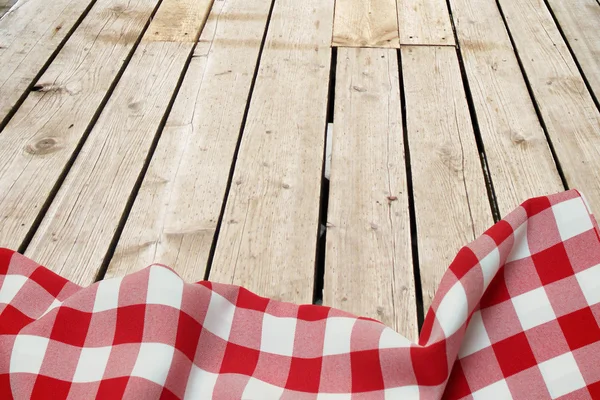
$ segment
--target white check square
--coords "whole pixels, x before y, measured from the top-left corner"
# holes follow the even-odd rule
[[[212,292],[206,316],[202,327],[217,336],[227,341],[229,338],[235,312],[235,306],[223,297],[215,292]]]
[[[151,267],[149,277],[147,297],[147,303],[165,305],[178,309],[180,309],[182,300],[184,283],[182,279],[172,271],[167,268],[155,265]]]
[[[326,324],[324,341],[323,354],[325,356],[329,355],[346,354],[350,353],[351,343],[351,333],[357,318],[335,317],[327,319]]]
[[[585,382],[572,353],[569,352],[539,364],[540,371],[552,398],[554,399],[582,388],[587,385]]]
[[[262,399],[269,400],[274,399],[279,399],[283,393],[284,389],[280,387],[264,382],[255,378],[251,377],[245,387],[244,391],[242,395],[242,399],[249,399],[247,400],[256,399]]]
[[[412,342],[407,339],[403,336],[390,328],[386,327],[382,332],[380,337],[379,344],[379,349],[396,348],[409,348]]]
[[[38,374],[42,365],[46,350],[50,339],[37,336],[29,335],[18,335],[15,340],[11,354],[9,373],[27,373]]]
[[[218,374],[205,371],[193,364],[187,382],[184,400],[208,399],[213,398],[213,392],[218,376]]]
[[[174,347],[160,343],[141,343],[140,348],[136,362],[130,375],[147,379],[160,385],[163,386],[166,380],[169,369],[164,367],[171,365],[174,352]]]
[[[473,315],[467,327],[466,333],[459,352],[459,358],[463,358],[485,348],[491,346],[491,342],[483,322],[481,312],[477,310]]]
[[[0,287],[0,303],[9,304],[28,279],[27,277],[20,275],[8,275],[4,277],[4,281]]]
[[[600,264],[589,268],[576,274],[576,278],[581,288],[587,302],[590,306],[595,304],[600,303]]]
[[[496,275],[500,267],[500,254],[498,248],[494,248],[489,254],[480,261],[480,266],[482,271],[484,283],[484,293],[487,288],[493,279]]]
[[[460,281],[454,284],[442,299],[440,304],[436,311],[436,317],[446,337],[449,337],[456,332],[465,322],[468,316],[468,302],[466,293]]]
[[[513,234],[514,238],[514,243],[513,248],[511,252],[508,256],[506,261],[507,263],[513,261],[522,259],[531,256],[531,253],[528,245],[527,234],[527,229],[528,225],[527,221],[515,229]]]
[[[122,277],[118,277],[100,281],[99,283],[98,283],[94,305],[93,312],[100,312],[118,308],[118,303],[120,286],[123,278]]]
[[[587,209],[582,199],[578,197],[555,205],[552,208],[555,218],[561,239],[564,241],[589,230],[593,228],[593,225]]]
[[[472,395],[474,400],[505,400],[512,399],[511,393],[506,381],[503,379],[472,393]]]
[[[388,400],[404,399],[409,400],[417,400],[420,398],[420,394],[419,387],[415,385],[411,385],[409,386],[405,386],[387,389],[385,389],[385,399]]]
[[[527,330],[545,323],[552,320],[557,319],[544,288],[541,287],[512,298],[512,302],[522,326],[524,330]]]
[[[80,383],[94,382],[102,380],[103,375],[111,352],[112,346],[105,346],[107,347],[87,348],[82,348],[76,370],[73,378],[73,382]]]
[[[265,313],[263,316],[261,336],[261,340],[260,351],[285,356],[292,356],[293,354],[294,342],[297,319],[295,318],[281,318]]]

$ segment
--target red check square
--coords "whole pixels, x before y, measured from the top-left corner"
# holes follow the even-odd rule
[[[558,244],[532,255],[532,258],[543,286],[565,278],[571,276],[574,272],[563,243],[558,243]]]
[[[525,333],[522,332],[492,345],[495,354],[505,378],[536,365],[536,360],[530,346]]]
[[[582,347],[600,340],[600,329],[589,307],[585,308],[563,316],[557,319],[571,350],[575,350]]]

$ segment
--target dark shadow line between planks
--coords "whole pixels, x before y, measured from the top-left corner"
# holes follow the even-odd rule
[[[268,13],[264,31],[256,61],[256,65],[248,94],[235,149],[223,198],[220,213],[217,222],[216,227],[208,257],[205,269],[204,280],[208,280],[214,259],[220,231],[222,224],[233,180],[236,165],[249,111],[251,101],[259,71],[263,52],[265,45],[268,32],[275,3],[275,0],[271,0],[270,8]]]
[[[396,51],[397,55],[399,74],[400,95],[403,138],[406,177],[407,187],[410,231],[412,260],[415,291],[415,297],[418,331],[420,334],[423,324],[425,315],[422,284],[421,280],[418,245],[418,235],[412,173],[407,118],[407,114],[401,51],[398,48]]]
[[[205,16],[195,37],[194,43],[185,62],[169,102],[165,110],[162,118],[157,128],[143,166],[133,187],[122,214],[112,239],[96,277],[95,282],[102,280],[105,276],[127,221],[145,177],[147,171],[151,162],[176,99],[185,78],[200,36],[212,9],[214,0]],[[154,18],[154,12],[153,14],[149,22]],[[154,11],[156,12],[159,7]]]
[[[518,63],[519,67],[537,116],[545,136],[560,178],[564,189],[568,191],[569,187],[557,154],[547,128],[540,109],[535,97],[534,92],[524,67],[516,45],[500,3],[499,0],[495,0],[498,9],[502,19],[514,53]]]
[[[549,0],[543,0],[560,34],[570,53],[573,60],[576,65],[579,72],[592,99],[598,110],[600,111],[600,102],[590,84],[588,79],[585,74],[581,66],[575,53],[572,48],[570,43],[563,30],[561,25],[548,1]]]
[[[92,0],[88,5],[62,40],[43,65],[38,73],[34,77],[23,93],[15,103],[7,114],[4,119],[0,121],[0,134],[24,102],[38,81],[53,62],[57,56],[62,50],[64,46],[86,17],[92,8],[97,2],[97,0]]]
[[[29,245],[61,187],[69,172],[76,160],[80,152],[108,102],[137,49],[145,33],[161,4],[163,0],[159,0],[137,39],[112,82],[76,146],[44,203],[40,209],[38,215],[32,224],[30,228],[18,250],[19,253],[24,253]]]
[[[323,302],[323,296],[325,272],[326,249],[328,209],[329,203],[330,183],[331,175],[328,180],[325,176],[325,166],[327,162],[327,136],[329,123],[334,123],[334,117],[335,91],[337,67],[337,47],[331,47],[330,70],[327,105],[327,113],[324,136],[323,158],[321,174],[321,185],[319,211],[319,221],[317,228],[317,240],[315,260],[315,266],[313,290],[313,299],[312,303],[321,305]],[[329,134],[333,135],[333,128]],[[320,233],[323,226],[323,234]]]
[[[491,174],[489,170],[486,154],[474,102],[460,47],[460,43],[456,28],[450,0],[446,0],[447,7],[454,37],[456,45],[456,51],[464,92],[468,107],[470,118],[473,128],[474,135],[479,156],[483,175],[487,191],[489,204],[494,222],[498,222],[501,218],[496,195]]]

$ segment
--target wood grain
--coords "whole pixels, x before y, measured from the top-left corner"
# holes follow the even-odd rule
[[[218,239],[210,276],[211,280],[239,284],[261,295],[277,299],[306,303],[312,301],[321,181],[326,125],[327,96],[331,53],[330,46],[334,2],[330,0],[281,0],[275,4],[249,110],[234,174]]]
[[[110,99],[49,208],[25,253],[72,281],[84,285],[93,282],[106,256],[129,198],[141,172],[160,124],[164,117],[182,72],[194,46],[193,42],[183,41],[168,42],[156,41],[147,34],[142,40]],[[210,4],[199,2],[191,5],[190,13],[198,12],[196,7],[204,9],[207,15]],[[164,0],[162,5],[178,0]]]
[[[335,0],[335,13],[333,29],[333,46],[364,47],[374,47],[395,48],[399,47],[399,39],[396,0]]]
[[[556,0],[548,0],[564,34],[580,66],[591,87],[596,99],[600,101],[600,4],[595,0],[573,0],[568,2]]]
[[[398,16],[398,20],[400,35],[400,43],[403,45],[454,45],[455,43],[449,11],[445,0],[397,0]]]
[[[409,46],[401,49],[405,91],[407,127],[417,228],[419,261],[425,312],[427,312],[441,278],[460,248],[482,234],[493,222],[482,170],[467,104],[455,49],[451,47]]]
[[[11,11],[0,20],[0,127],[2,127],[8,114],[23,95],[34,79],[93,0],[20,0]]]
[[[500,13],[495,3],[487,1],[451,0],[451,5],[464,65],[476,113],[477,120],[500,212],[503,216],[529,198],[560,192],[563,187],[544,132],[538,118]]]
[[[400,99],[399,71],[396,50],[341,48],[338,50],[332,158],[327,227],[327,240],[323,304],[379,320],[413,340],[417,339],[417,323],[414,280],[412,262],[410,227]]]
[[[600,115],[571,55],[558,30],[543,0],[499,0],[533,93],[569,187],[581,190],[591,204],[592,210],[600,209]]]
[[[148,29],[148,34],[144,40],[171,42],[196,42],[200,33],[199,27],[203,25],[207,17],[207,12],[210,10],[213,0],[179,0],[175,1],[164,1],[151,23]]]
[[[20,247],[65,167],[80,143],[119,72],[157,4],[157,0],[100,0],[75,32],[38,82],[36,90],[30,94],[0,135],[0,217],[4,223],[0,226],[0,245],[12,248]]]
[[[107,272],[107,276],[124,275],[153,263],[162,263],[172,267],[186,280],[197,281],[203,278],[221,209],[254,73],[270,7],[270,3],[260,0],[227,0],[215,2],[170,115]],[[254,44],[242,47],[235,45],[243,40]],[[253,16],[243,20],[235,19],[239,14]]]

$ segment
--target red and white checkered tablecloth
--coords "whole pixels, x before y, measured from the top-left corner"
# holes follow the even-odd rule
[[[102,281],[83,289],[9,249],[0,251],[0,399],[178,398],[193,399],[460,399],[600,399],[600,242],[596,224],[579,192],[571,191],[529,200],[471,244],[463,247],[443,278],[416,345],[380,323],[326,307],[290,304],[259,297],[240,287],[204,282],[186,285],[173,270],[157,264],[127,277]]]

